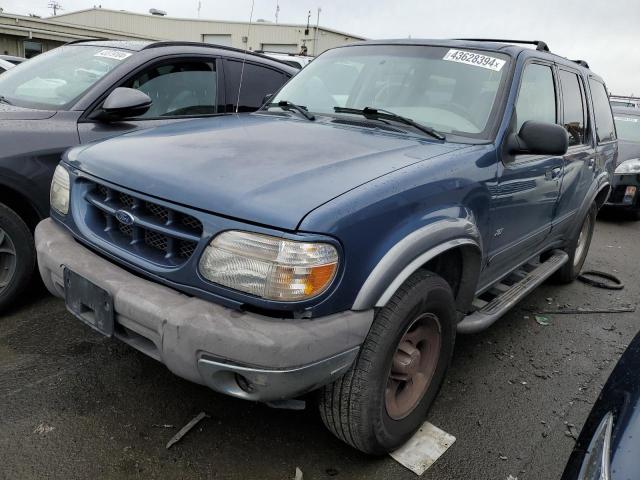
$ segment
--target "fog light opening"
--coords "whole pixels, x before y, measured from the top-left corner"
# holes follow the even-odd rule
[[[236,373],[235,376],[236,383],[237,383],[240,389],[247,393],[252,393],[255,391],[255,387],[243,376],[239,374]]]

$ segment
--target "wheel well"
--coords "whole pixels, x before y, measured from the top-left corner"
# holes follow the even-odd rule
[[[3,185],[2,188],[2,193],[0,196],[0,202],[16,212],[25,222],[32,232],[35,228],[37,224],[42,218],[39,214],[36,209],[28,198],[16,191]]]
[[[602,207],[605,203],[609,195],[611,190],[611,186],[608,186],[600,190],[596,196],[595,201],[598,209],[602,208]]]
[[[443,253],[432,259],[421,268],[441,276],[450,286],[456,298],[458,294],[462,275],[463,259],[461,251],[459,248],[454,248]]]

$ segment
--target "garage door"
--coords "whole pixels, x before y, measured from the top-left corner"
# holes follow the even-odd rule
[[[298,48],[297,44],[284,44],[262,43],[262,50],[268,52],[287,53],[291,53],[295,54],[299,52],[299,48]]]
[[[206,43],[218,45],[232,47],[232,39],[231,35],[223,34],[203,34],[203,42]]]

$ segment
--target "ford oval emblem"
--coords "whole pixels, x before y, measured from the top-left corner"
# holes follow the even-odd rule
[[[124,210],[116,210],[115,215],[116,219],[122,224],[124,225],[129,226],[133,225],[135,221],[135,217],[130,213]]]

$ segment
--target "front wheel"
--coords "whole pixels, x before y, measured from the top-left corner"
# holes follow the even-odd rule
[[[589,249],[594,232],[597,214],[597,209],[596,204],[592,205],[584,219],[580,229],[569,245],[565,250],[569,256],[569,260],[559,269],[553,277],[558,283],[571,283],[577,278],[581,271],[588,254]]]
[[[33,273],[35,265],[35,252],[33,236],[25,223],[15,212],[4,205],[0,203],[0,313],[8,306],[27,285]]]
[[[403,284],[385,307],[379,311],[354,365],[342,378],[321,390],[319,405],[323,421],[330,431],[340,439],[361,451],[371,454],[383,454],[394,450],[407,441],[421,425],[438,392],[452,357],[456,328],[456,313],[453,295],[450,286],[440,277],[427,271],[418,271]]]

